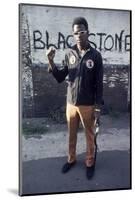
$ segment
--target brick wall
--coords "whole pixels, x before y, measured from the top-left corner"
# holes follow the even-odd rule
[[[52,74],[49,74],[46,67],[41,66],[37,65],[35,67],[35,64],[32,68],[33,85],[34,93],[34,108],[33,113],[35,117],[48,117],[48,116],[52,117],[53,113],[61,111],[62,112],[64,112],[66,100],[66,91],[67,85],[66,81],[60,84],[53,78]],[[129,66],[121,66],[111,65],[109,66],[104,66],[104,99],[105,103],[104,108],[104,113],[107,113],[111,111],[121,112],[125,112],[128,110],[128,106],[127,102],[128,98],[128,72]],[[30,114],[29,109],[24,107],[25,116],[29,116]]]

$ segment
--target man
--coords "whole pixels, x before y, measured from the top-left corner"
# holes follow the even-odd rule
[[[81,17],[78,17],[74,19],[72,26],[73,33],[76,43],[68,52],[65,56],[65,60],[63,63],[63,67],[61,70],[57,68],[54,62],[55,53],[55,49],[49,49],[46,54],[48,58],[49,63],[49,67],[53,75],[59,83],[65,80],[68,75],[67,101],[66,113],[69,132],[69,147],[68,158],[67,162],[63,165],[62,172],[64,173],[68,172],[76,163],[76,150],[77,136],[77,132],[79,125],[80,120],[85,130],[86,140],[86,157],[85,161],[86,169],[86,175],[88,179],[92,178],[94,174],[95,166],[95,149],[94,134],[93,130],[94,126],[94,121],[95,107],[96,109],[96,115],[99,115],[100,111],[99,108],[103,101],[102,99],[103,89],[103,71],[102,58],[99,52],[90,46],[90,44],[88,40],[89,32],[88,28],[88,24],[85,18]]]

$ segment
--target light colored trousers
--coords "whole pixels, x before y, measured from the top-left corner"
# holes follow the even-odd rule
[[[69,149],[68,162],[70,163],[75,161],[76,159],[76,151],[77,137],[77,133],[79,126],[80,120],[82,124],[85,132],[86,140],[86,157],[85,162],[86,166],[90,166],[93,165],[94,161],[95,146],[94,139],[94,134],[93,130],[94,126],[94,106],[76,106],[69,104],[67,104],[66,113],[68,126],[69,134]]]

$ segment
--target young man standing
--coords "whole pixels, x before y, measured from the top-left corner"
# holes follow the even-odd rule
[[[88,39],[89,32],[88,28],[88,24],[85,18],[79,17],[74,19],[72,26],[73,33],[76,43],[69,51],[65,56],[65,60],[64,62],[63,69],[59,70],[54,63],[55,51],[54,49],[49,49],[46,54],[48,58],[49,63],[49,67],[53,75],[59,83],[65,80],[66,76],[68,76],[67,101],[67,105],[66,112],[69,134],[69,147],[68,158],[67,162],[63,165],[62,172],[64,173],[68,172],[76,163],[76,151],[77,135],[77,131],[79,127],[79,122],[81,121],[85,132],[86,140],[86,157],[85,161],[86,169],[86,175],[88,179],[92,178],[94,174],[95,166],[95,147],[94,134],[93,130],[94,124],[95,108],[98,116],[100,113],[100,105],[102,105],[103,85],[103,67],[101,54],[96,50],[90,46]]]

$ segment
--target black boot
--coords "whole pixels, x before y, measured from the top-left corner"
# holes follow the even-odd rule
[[[62,173],[67,173],[76,163],[76,161],[75,161],[71,163],[68,163],[70,162],[65,163],[63,167],[62,168]]]
[[[86,175],[88,180],[92,179],[93,175],[94,177],[95,168],[95,164],[91,165],[93,166],[87,167],[86,168]]]

